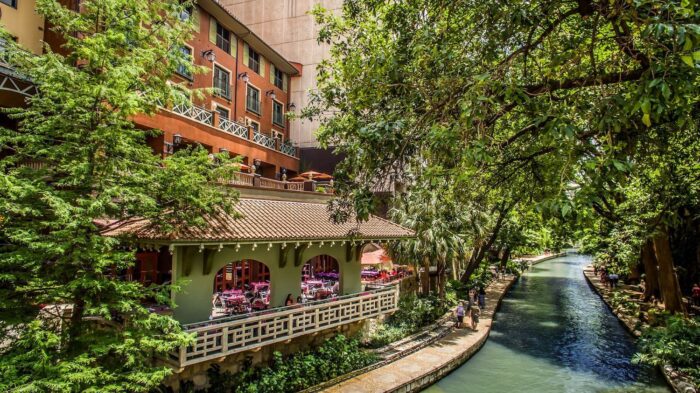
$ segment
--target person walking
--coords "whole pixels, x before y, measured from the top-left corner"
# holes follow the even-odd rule
[[[691,292],[693,303],[696,306],[700,307],[700,286],[696,283],[695,283],[692,288]]]
[[[480,287],[478,291],[478,302],[479,308],[484,309],[485,309],[485,297],[486,293],[483,287]]]
[[[455,311],[456,316],[457,320],[456,326],[458,329],[461,328],[464,321],[465,311],[465,309],[462,302],[460,302],[457,307]]]
[[[479,322],[480,312],[479,306],[475,304],[471,309],[470,320],[471,322],[471,326],[473,331],[477,331],[477,327]]]

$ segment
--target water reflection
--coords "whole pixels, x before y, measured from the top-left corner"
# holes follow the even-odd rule
[[[516,284],[506,297],[498,314],[490,338],[480,352],[464,365],[425,392],[630,392],[634,391],[669,392],[656,369],[629,364],[629,360],[635,351],[633,340],[594,292],[588,286],[580,270],[590,261],[586,256],[571,255],[537,265]]]

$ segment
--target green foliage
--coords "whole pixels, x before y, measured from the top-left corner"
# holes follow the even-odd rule
[[[634,356],[634,361],[657,366],[671,365],[674,369],[690,379],[695,386],[700,386],[700,322],[696,319],[688,319],[678,316],[671,316],[666,321],[665,326],[650,328],[644,331],[639,340],[639,352]]]
[[[613,292],[610,298],[610,302],[611,308],[617,311],[628,315],[635,316],[639,315],[640,307],[640,303],[632,301],[632,296],[627,293],[623,292]]]
[[[235,374],[227,371],[222,372],[216,364],[208,372],[211,387],[205,391],[209,393],[266,393],[297,392],[374,363],[377,359],[371,354],[361,349],[357,340],[349,339],[341,334],[327,341],[316,350],[296,353],[288,357],[284,357],[278,352],[274,352],[274,357],[269,366],[257,368],[246,365],[244,371]]]
[[[124,248],[121,240],[102,236],[102,225],[109,220],[144,218],[166,231],[182,226],[203,224],[202,216],[218,209],[232,211],[235,195],[210,184],[232,170],[224,161],[212,162],[203,148],[184,151],[163,160],[146,144],[146,136],[158,134],[136,128],[132,120],[134,115],[155,113],[157,103],[169,103],[181,96],[180,90],[167,82],[179,63],[190,63],[176,49],[191,36],[192,24],[179,18],[189,1],[82,0],[79,13],[55,0],[38,0],[35,7],[64,41],[60,54],[48,48],[39,57],[22,50],[3,32],[5,61],[35,84],[39,93],[29,99],[26,107],[6,110],[18,125],[16,129],[0,129],[0,149],[3,153],[0,159],[0,317],[0,391],[114,392],[146,391],[160,383],[172,370],[154,360],[192,340],[171,317],[150,313],[143,305],[146,300],[169,304],[171,291],[179,289],[177,284],[148,287],[116,279],[113,273],[133,266],[135,249]],[[26,162],[42,163],[39,169],[27,167]],[[59,304],[69,308],[69,313],[52,306]]]
[[[365,341],[365,345],[372,348],[377,348],[399,340],[417,332],[422,328],[434,322],[447,313],[456,302],[454,294],[448,295],[447,301],[440,301],[436,296],[420,297],[412,294],[402,297],[399,301],[399,306],[396,312],[390,316],[373,331]]]

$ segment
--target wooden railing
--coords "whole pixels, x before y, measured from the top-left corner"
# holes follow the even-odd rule
[[[340,297],[335,299],[282,308],[241,316],[187,325],[183,326],[184,330],[195,335],[195,342],[192,346],[180,348],[178,352],[172,354],[169,360],[179,368],[213,359],[221,359],[229,355],[265,346],[309,334],[393,312],[397,310],[398,302],[398,286],[390,286],[378,290]]]

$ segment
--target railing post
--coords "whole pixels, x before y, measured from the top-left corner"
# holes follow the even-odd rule
[[[248,140],[254,140],[254,131],[252,126],[248,126]]]
[[[288,317],[288,331],[287,335],[290,336],[293,334],[293,328],[294,314],[292,313],[290,313]]]
[[[212,111],[212,127],[216,128],[220,128],[219,125],[220,120],[220,116],[218,111]]]
[[[222,354],[226,354],[227,351],[228,353],[228,326],[227,326],[222,329]]]
[[[256,187],[260,187],[261,179],[260,181],[261,175],[258,174],[254,174],[253,181],[253,186]]]
[[[179,367],[184,367],[184,363],[186,362],[186,346],[182,345],[179,349]]]

